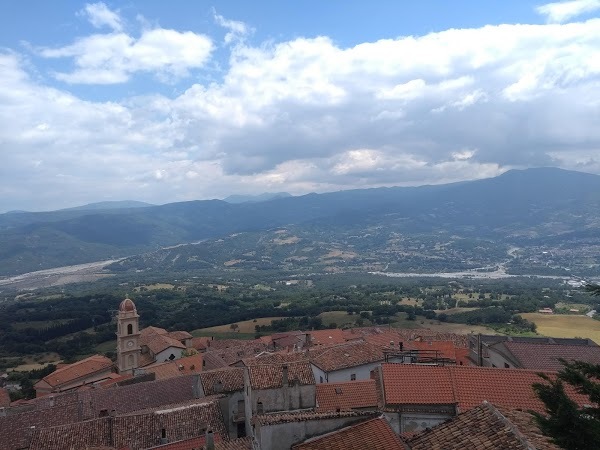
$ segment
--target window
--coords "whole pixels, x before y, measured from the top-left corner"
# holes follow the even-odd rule
[[[162,439],[166,439],[166,429],[163,428],[161,431],[161,435]]]
[[[510,365],[508,363],[504,363],[504,368],[510,368]]]
[[[351,381],[355,381],[356,379],[356,374],[352,373],[354,374],[351,374],[350,379]]]
[[[127,334],[129,335],[133,334],[133,326],[132,324],[128,324],[127,327]]]
[[[322,382],[324,381],[322,376],[320,376],[320,383],[324,383]]]

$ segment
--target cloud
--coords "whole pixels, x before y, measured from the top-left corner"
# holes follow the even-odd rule
[[[574,0],[570,1],[555,2],[542,5],[537,7],[536,11],[540,14],[546,17],[549,22],[556,23],[562,23],[581,15],[593,12],[600,9],[600,0]]]
[[[256,193],[281,189],[295,194],[363,187],[443,183],[494,176],[509,168],[551,165],[600,173],[597,155],[600,148],[600,34],[600,19],[565,24],[515,25],[506,24],[469,29],[457,29],[341,47],[325,36],[264,43],[240,42],[226,49],[230,59],[221,79],[206,84],[194,83],[173,97],[150,93],[113,102],[89,102],[63,89],[49,87],[27,73],[28,63],[13,53],[0,54],[0,144],[5,151],[0,169],[0,209],[52,208],[105,199],[133,198],[157,203],[227,196],[233,192]],[[193,37],[177,31],[158,28],[144,31],[138,39],[121,32],[90,36],[61,49],[46,49],[48,57],[74,57],[78,66],[67,77],[126,80],[139,71],[180,74],[198,59],[178,54]]]
[[[216,11],[213,7],[213,19],[217,25],[226,29],[229,30],[225,36],[224,41],[227,44],[243,41],[245,37],[254,31],[253,29],[243,22],[239,21],[229,20],[220,15]]]
[[[110,10],[103,2],[97,2],[99,3],[86,4],[85,8],[78,13],[79,15],[86,16],[90,23],[97,28],[102,28],[103,26],[107,26],[115,31],[121,31],[123,28],[123,22],[119,14]]]
[[[59,80],[75,84],[114,84],[128,82],[135,73],[146,72],[155,74],[160,81],[167,81],[188,76],[190,70],[203,67],[209,59],[213,50],[212,40],[208,36],[189,31],[183,32],[162,28],[144,29],[138,39],[122,32],[117,32],[120,28],[114,28],[116,32],[105,34],[96,34],[79,39],[72,44],[58,48],[41,48],[38,53],[45,58],[73,58],[75,69],[71,72],[55,72],[54,76]],[[101,5],[109,12],[104,4],[95,4],[86,6],[102,9],[96,5]],[[96,23],[102,23],[96,14]]]

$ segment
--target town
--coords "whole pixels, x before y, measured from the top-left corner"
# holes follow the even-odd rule
[[[545,413],[544,405],[531,387],[541,380],[540,373],[552,378],[562,366],[560,359],[600,363],[600,348],[591,339],[531,337],[444,333],[375,326],[347,329],[281,332],[250,340],[198,338],[185,331],[169,331],[154,326],[139,328],[140,311],[129,297],[120,303],[116,318],[117,362],[96,354],[74,363],[61,365],[34,385],[36,398],[11,402],[5,390],[0,389],[0,450],[127,449],[289,449],[346,448],[349,441],[357,448],[406,449],[438,448],[433,444],[443,442],[445,448],[524,448],[559,449],[549,438],[542,435],[532,413]],[[581,406],[588,400],[584,395],[571,390],[570,397]]]

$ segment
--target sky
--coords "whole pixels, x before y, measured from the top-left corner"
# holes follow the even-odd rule
[[[44,211],[110,200],[137,200],[156,204],[268,192],[288,192],[294,195],[360,188],[448,183],[496,176],[510,169],[549,166],[600,174],[600,0],[578,0],[549,3],[520,0],[423,0],[419,1],[265,0],[162,1],[48,2],[24,0],[2,4],[0,35],[0,213],[12,210]]]

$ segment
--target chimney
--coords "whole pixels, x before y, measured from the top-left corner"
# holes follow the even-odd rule
[[[394,346],[394,341],[393,340],[389,342],[391,343],[389,345],[392,349]]]
[[[205,446],[206,450],[215,450],[214,435],[212,430],[208,430],[206,433],[206,438],[205,440],[206,444]]]
[[[214,388],[215,393],[218,394],[222,392],[223,390],[223,385],[221,381],[219,380],[217,380],[214,384],[213,388]]]
[[[288,377],[288,365],[286,364],[285,363],[282,367],[282,372],[283,378],[282,382],[283,386],[288,386],[289,382]]]

